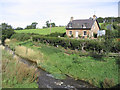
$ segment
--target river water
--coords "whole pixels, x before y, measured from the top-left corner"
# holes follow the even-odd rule
[[[23,58],[19,57],[21,56],[16,55],[14,51],[13,51],[7,46],[6,46],[3,48],[14,56],[12,57],[17,57],[19,61],[24,63],[25,64],[26,64],[31,67],[32,65],[32,67],[37,69],[37,71],[39,74],[37,82],[39,88],[58,88],[71,89],[69,90],[73,89],[76,90],[82,88],[94,88],[99,89],[95,87],[94,86],[89,84],[89,83],[79,80],[76,80],[68,76],[67,75],[66,79],[62,80],[58,79],[55,79],[54,76],[53,76],[49,73],[45,71],[40,68],[37,67],[37,64],[29,60],[27,60]]]

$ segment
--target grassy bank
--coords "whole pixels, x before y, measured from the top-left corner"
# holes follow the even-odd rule
[[[38,88],[38,86],[36,82],[36,79],[38,74],[36,72],[35,74],[35,69],[31,67],[29,67],[25,64],[22,63],[17,60],[17,58],[13,58],[12,55],[7,52],[8,51],[2,50],[2,88]]]
[[[63,49],[52,47],[54,46],[49,46],[38,43],[35,43],[31,41],[20,42],[18,41],[13,40],[9,42],[10,47],[14,50],[15,48],[15,52],[21,56],[27,58],[36,62],[38,66],[43,68],[47,71],[53,74],[54,77],[58,79],[64,79],[66,74],[76,79],[83,80],[88,82],[98,87],[111,87],[117,84],[118,84],[118,66],[116,63],[116,62],[115,58],[111,57],[105,57],[101,58],[102,60],[88,56],[84,57],[80,57],[79,55],[75,54],[67,55]],[[35,53],[34,54],[30,52],[29,50],[33,50],[31,51]],[[27,49],[28,49],[29,52],[25,53]],[[32,55],[32,59],[28,56]],[[20,49],[22,48],[27,48],[25,49]],[[38,56],[33,56],[36,55]],[[20,45],[22,46],[19,46]]]
[[[16,33],[35,33],[45,35],[50,34],[50,28],[45,28],[43,29],[31,29],[19,30],[15,30]],[[51,29],[51,33],[53,33],[57,32],[62,33],[66,32],[66,31],[65,27],[52,27]]]

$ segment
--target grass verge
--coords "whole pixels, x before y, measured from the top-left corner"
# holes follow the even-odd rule
[[[104,60],[100,60],[90,57],[91,56],[80,57],[79,55],[75,54],[68,55],[64,54],[64,51],[58,48],[52,47],[54,46],[49,46],[38,43],[40,45],[36,46],[33,41],[27,41],[23,42],[12,42],[12,44],[17,45],[19,44],[26,47],[26,48],[30,48],[38,54],[37,52],[42,53],[43,53],[43,56],[39,56],[44,58],[40,59],[37,60],[37,65],[43,68],[47,71],[53,74],[56,78],[60,79],[64,79],[66,74],[76,79],[83,80],[88,82],[98,87],[111,87],[118,84],[118,74],[119,76],[118,69],[119,69],[117,63],[116,65],[116,61],[114,57],[105,57],[101,58]],[[22,53],[21,52],[21,48],[19,51],[18,49],[18,54]],[[105,83],[111,81],[115,83]],[[22,49],[23,52],[27,51],[23,49]],[[25,57],[29,58],[26,54]],[[15,51],[17,51],[16,48]],[[42,55],[41,53],[40,55]],[[109,86],[106,86],[107,85]]]

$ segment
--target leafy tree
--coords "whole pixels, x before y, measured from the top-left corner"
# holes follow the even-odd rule
[[[49,21],[46,21],[46,26],[49,27],[50,27],[50,25]]]
[[[46,27],[50,27],[50,22],[48,21],[46,21]],[[51,23],[51,26],[54,27],[56,26],[55,23]]]
[[[23,30],[23,28],[19,27],[18,27],[14,30]]]
[[[28,26],[24,29],[36,29],[36,27],[38,23],[37,22],[34,22],[30,25],[26,25]]]
[[[36,27],[38,23],[37,22],[33,22],[31,25],[32,29],[36,29]]]
[[[103,23],[103,19],[104,18],[100,17],[98,19],[97,17],[97,21],[100,23]]]
[[[2,36],[1,40],[2,38],[2,42],[4,45],[4,41],[6,38],[10,38],[14,33],[14,31],[12,27],[12,26],[5,23],[3,23],[1,24],[2,30]]]
[[[24,29],[32,29],[31,25],[29,25]]]
[[[52,27],[55,27],[56,26],[55,23],[51,23]]]

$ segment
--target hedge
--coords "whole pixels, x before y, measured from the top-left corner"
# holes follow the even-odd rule
[[[64,38],[52,37],[38,36],[33,36],[33,41],[39,42],[42,43],[49,44],[55,46],[59,45],[65,48],[69,48],[73,50],[78,49],[78,50],[82,50],[82,48],[87,51],[92,51],[90,50],[94,51],[101,52],[99,51],[104,50],[105,46],[104,48],[104,43],[102,41],[94,40],[80,40],[72,39]]]
[[[73,50],[77,49],[78,50],[93,51],[100,53],[102,52],[100,51],[108,52],[106,51],[112,52],[116,52],[114,53],[119,52],[120,52],[120,42],[118,41],[114,41],[106,43],[107,42],[106,40],[102,41],[95,39],[97,40],[89,39],[91,40],[87,39],[86,40],[82,39],[78,39],[80,40],[67,38],[53,37],[47,36],[36,34],[18,33],[11,36],[13,37],[10,38],[14,38],[20,41],[24,41],[30,39],[32,36],[32,39],[33,41],[42,43],[47,44],[54,46],[61,46],[65,48],[66,49],[68,48]],[[112,45],[109,45],[110,44]]]
[[[56,33],[52,33],[45,36],[52,37],[56,37],[60,36],[61,37],[65,37],[66,33],[62,33],[54,32]]]

